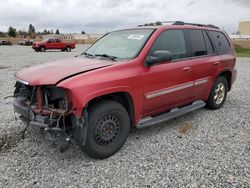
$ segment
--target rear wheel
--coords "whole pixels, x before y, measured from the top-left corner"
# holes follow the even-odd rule
[[[67,46],[66,49],[67,52],[70,52],[71,51],[71,47],[69,46]]]
[[[206,106],[210,109],[218,109],[222,107],[226,99],[227,95],[228,88],[227,79],[226,81],[225,77],[219,76],[215,81],[210,93],[208,100],[206,102]]]
[[[118,151],[124,144],[128,136],[130,127],[130,123],[129,116],[125,108],[120,104],[116,102],[106,100],[108,101],[103,101],[90,107],[89,114],[89,118],[87,136],[85,145],[84,149],[89,156],[100,159],[106,158],[112,155]]]

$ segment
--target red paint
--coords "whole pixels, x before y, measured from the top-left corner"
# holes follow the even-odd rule
[[[42,99],[43,94],[42,93],[41,86],[38,86],[37,89],[37,93],[38,107],[39,112],[43,111],[42,110],[43,103],[42,105],[43,101],[42,103],[43,100]]]
[[[17,78],[27,81],[32,85],[55,85],[63,88],[67,88],[69,100],[72,102],[72,108],[76,116],[81,116],[83,110],[90,100],[103,95],[120,92],[125,92],[129,94],[133,102],[135,118],[134,119],[136,125],[140,118],[149,115],[155,114],[174,107],[185,104],[198,99],[207,100],[214,81],[219,74],[228,71],[231,75],[231,86],[234,81],[236,76],[235,65],[235,55],[232,48],[232,53],[224,55],[214,55],[203,57],[193,58],[182,60],[176,63],[168,62],[149,67],[145,67],[144,62],[153,43],[160,33],[169,29],[197,28],[200,29],[217,30],[216,29],[194,26],[187,26],[169,25],[165,26],[157,27],[155,32],[152,35],[140,53],[135,59],[125,62],[115,62],[107,60],[102,60],[80,57],[64,60],[59,60],[45,64],[38,65],[19,71],[16,75]],[[149,94],[162,91],[164,92],[175,91],[154,98],[148,99],[145,97]],[[192,86],[181,89],[186,83],[192,83]],[[205,80],[207,84],[198,84]],[[76,73],[77,75],[70,77]]]
[[[75,47],[75,43],[71,42],[70,43],[68,42],[64,42],[59,39],[55,40],[55,38],[51,38],[40,42],[35,42],[32,44],[32,48],[35,49],[40,49],[40,47],[45,47],[46,51],[48,49],[67,49],[65,48],[69,46],[72,49],[76,48]],[[49,43],[49,41],[50,39],[52,39],[55,41],[51,43]]]

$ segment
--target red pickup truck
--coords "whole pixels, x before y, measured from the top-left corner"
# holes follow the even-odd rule
[[[38,52],[38,51],[45,52],[46,50],[61,49],[61,51],[66,51],[68,52],[75,48],[75,43],[71,42],[72,43],[67,42],[63,42],[59,39],[53,38],[48,38],[50,39],[46,39],[40,42],[34,42],[32,46],[33,49]]]
[[[155,125],[205,106],[214,110],[222,107],[226,99],[227,94],[231,89],[236,77],[235,63],[236,59],[233,46],[227,34],[215,26],[176,22],[171,25],[140,27],[112,32],[107,34],[95,43],[81,55],[73,58],[58,60],[44,64],[36,65],[19,71],[15,74],[16,84],[14,107],[15,112],[19,113],[23,121],[27,123],[26,127],[30,126],[38,130],[46,138],[50,140],[55,139],[76,143],[93,158],[106,158],[118,151],[124,144],[132,127],[139,128]]]

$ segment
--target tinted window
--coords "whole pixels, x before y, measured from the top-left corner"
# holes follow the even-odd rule
[[[207,51],[203,35],[201,30],[189,30],[190,35],[190,39],[192,50],[192,56],[197,56],[206,55],[207,53]]]
[[[203,30],[203,35],[204,37],[207,50],[207,54],[210,54],[214,52],[214,49],[211,42],[210,38],[209,38],[207,33],[204,31]]]
[[[217,49],[219,53],[224,53],[229,51],[230,50],[230,46],[229,42],[225,36],[222,32],[212,31],[208,31],[212,38]]]
[[[48,43],[54,43],[54,39],[50,39],[49,38]]]
[[[160,50],[165,50],[171,52],[173,56],[172,58],[173,60],[187,57],[187,53],[184,35],[182,30],[169,30],[160,34],[160,35],[156,40],[153,45],[150,51],[150,55],[151,54],[155,51]]]
[[[60,39],[55,39],[56,43],[60,43]]]

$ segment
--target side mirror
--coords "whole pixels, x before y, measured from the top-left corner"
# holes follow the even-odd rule
[[[147,57],[146,62],[145,60],[145,65],[147,66],[151,66],[156,63],[159,63],[165,61],[171,61],[172,59],[172,53],[168,51],[158,50],[160,51],[154,51],[152,55]]]

